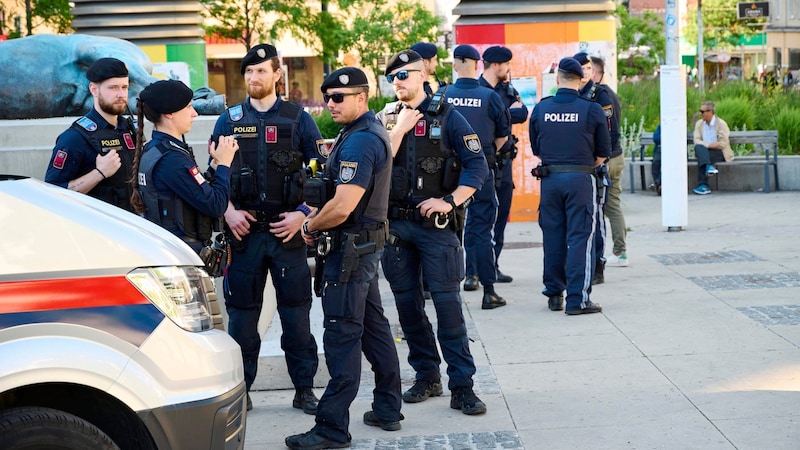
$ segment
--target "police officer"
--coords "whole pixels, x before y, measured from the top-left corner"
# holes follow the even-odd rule
[[[89,82],[89,91],[94,99],[94,106],[86,115],[77,120],[58,137],[45,176],[45,181],[92,196],[129,211],[133,211],[130,201],[132,191],[130,183],[135,145],[135,132],[132,122],[122,116],[128,105],[128,70],[123,62],[114,58],[100,58],[89,67],[86,75]]]
[[[139,127],[134,165],[138,176],[134,178],[135,189],[131,201],[136,212],[178,236],[197,252],[212,235],[213,222],[225,213],[230,193],[230,166],[239,145],[232,136],[221,137],[218,144],[210,144],[209,151],[216,171],[211,182],[199,170],[190,147],[183,141],[182,136],[190,131],[194,118],[198,115],[192,106],[193,91],[179,80],[161,80],[150,85],[140,92],[137,107],[140,124],[144,124],[144,117],[154,124],[152,138],[142,150],[143,136],[143,126]]]
[[[484,70],[479,80],[480,85],[494,90],[500,97],[510,114],[512,124],[526,123],[528,116],[529,110],[522,101],[519,93],[510,82],[510,61],[513,55],[510,49],[502,46],[491,46],[485,50],[482,56],[484,61]],[[512,174],[512,162],[518,152],[516,147],[517,139],[512,134],[508,141],[499,152],[498,167],[501,172],[500,182],[496,189],[498,200],[498,213],[494,228],[495,252],[498,283],[508,283],[513,281],[512,276],[502,273],[499,268],[499,259],[504,243],[504,232],[508,221],[513,194],[514,186]],[[471,273],[468,266],[467,271],[467,282]]]
[[[534,175],[541,178],[541,193],[539,222],[543,235],[544,259],[544,291],[550,310],[557,311],[564,309],[563,290],[567,291],[566,314],[572,315],[602,312],[602,305],[591,302],[590,298],[594,258],[591,251],[594,234],[594,219],[597,213],[595,168],[604,162],[610,153],[610,142],[606,117],[600,106],[579,96],[578,90],[583,72],[580,64],[573,58],[564,58],[559,62],[557,77],[558,90],[555,96],[547,97],[535,106],[530,119],[529,132],[533,154],[541,159],[543,165],[534,169]]]
[[[613,106],[609,122],[612,147],[611,156],[607,164],[610,181],[610,185],[607,189],[607,200],[604,206],[604,212],[611,226],[613,245],[612,253],[607,259],[605,265],[613,267],[626,267],[628,263],[626,251],[626,231],[627,227],[621,205],[622,179],[625,163],[620,141],[619,120],[621,113],[621,105],[618,95],[607,85],[602,82],[605,72],[605,63],[603,59],[594,56],[590,57],[593,69],[592,81],[601,85],[609,95]]]
[[[450,406],[467,414],[480,414],[486,412],[486,406],[473,392],[474,361],[469,350],[469,341],[462,312],[459,285],[464,276],[463,251],[459,243],[460,223],[457,219],[465,202],[480,188],[488,176],[488,167],[477,135],[462,116],[438,96],[428,97],[423,89],[424,75],[422,57],[411,49],[394,54],[387,64],[385,73],[400,101],[388,104],[377,116],[390,131],[394,156],[389,204],[390,236],[382,260],[383,270],[394,294],[400,323],[409,347],[408,361],[416,372],[415,385],[403,394],[403,400],[408,403],[420,402],[443,393],[439,366],[441,361],[430,321],[425,314],[421,277],[423,273],[429,287],[438,318],[437,336],[448,370],[451,397]]]
[[[362,350],[375,373],[372,410],[365,413],[363,419],[365,424],[391,431],[400,430],[401,388],[399,362],[389,323],[383,312],[377,277],[378,264],[386,241],[386,222],[391,173],[391,146],[388,135],[368,107],[369,87],[365,72],[353,67],[347,67],[334,71],[324,80],[321,89],[334,121],[344,127],[335,142],[325,166],[323,179],[311,179],[307,187],[307,200],[319,199],[319,210],[304,221],[302,234],[307,244],[323,243],[317,247],[324,258],[323,278],[324,346],[327,365],[331,378],[317,408],[316,425],[307,433],[286,437],[285,444],[292,449],[312,449],[349,447],[349,408],[358,391],[361,375],[361,356]],[[329,182],[331,189],[320,189]]]
[[[477,77],[477,65],[480,55],[476,49],[469,45],[460,45],[454,49],[454,58],[453,67],[458,76],[456,82],[447,89],[444,95],[447,102],[460,112],[478,135],[489,167],[490,177],[475,194],[473,202],[469,205],[464,234],[464,243],[468,272],[476,273],[480,282],[484,287],[482,309],[492,309],[506,305],[506,301],[495,292],[494,287],[496,279],[496,259],[494,249],[493,230],[497,217],[498,202],[495,189],[497,170],[497,153],[506,143],[511,132],[510,117],[508,112],[497,93],[488,88],[480,86]]]
[[[241,73],[244,77],[248,96],[245,101],[227,109],[217,120],[212,138],[231,134],[237,137],[241,149],[232,165],[232,197],[224,216],[231,244],[230,263],[223,282],[229,323],[228,331],[242,348],[246,385],[249,392],[256,376],[261,339],[257,329],[268,272],[272,276],[283,333],[281,343],[290,377],[295,387],[293,406],[311,415],[315,414],[318,400],[313,391],[313,379],[318,367],[317,346],[310,329],[309,314],[312,300],[310,271],[307,264],[306,249],[299,231],[303,221],[312,211],[303,201],[304,164],[315,158],[321,159],[324,150],[322,137],[313,119],[296,103],[283,101],[277,94],[276,85],[281,80],[282,72],[276,48],[269,44],[260,44],[251,48],[241,61]]]
[[[590,58],[586,52],[580,52],[572,57],[581,64],[584,75],[581,81],[579,93],[582,97],[597,103],[601,106],[606,117],[606,122],[612,144],[619,141],[619,128],[618,119],[614,112],[613,102],[606,87],[593,81],[593,66]],[[606,262],[604,255],[606,237],[605,214],[605,204],[607,199],[610,180],[606,163],[598,167],[599,181],[603,186],[599,189],[597,198],[598,206],[594,246],[595,262],[595,270],[591,284],[600,284],[604,282],[604,269]]]
[[[429,80],[431,78],[435,78],[437,90],[447,85],[445,81],[436,80],[436,70],[438,66],[438,47],[432,43],[422,42],[418,42],[411,47],[411,49],[417,52],[423,58],[424,68],[424,72],[426,76],[424,83],[424,89],[427,95],[432,95],[434,91]]]

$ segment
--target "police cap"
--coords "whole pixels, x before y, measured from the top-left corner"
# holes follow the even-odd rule
[[[582,78],[583,76],[583,71],[582,66],[575,58],[566,57],[561,59],[558,66],[558,70],[565,73],[570,73]]]
[[[512,58],[512,54],[511,50],[505,47],[499,46],[493,46],[486,49],[483,54],[483,60],[490,63],[504,63],[510,61]]]
[[[419,61],[423,59],[421,55],[414,50],[408,49],[409,50],[404,50],[397,53],[392,56],[387,63],[385,73],[384,75],[388,75],[394,70],[414,62]]]
[[[193,91],[181,81],[177,80],[160,80],[149,85],[142,90],[139,95],[139,99],[154,111],[163,114],[170,114],[178,111],[189,105],[193,98]]]
[[[366,74],[361,70],[355,67],[344,67],[335,71],[325,78],[321,86],[321,90],[324,94],[329,88],[357,87],[368,87],[369,85]]]
[[[101,82],[111,78],[115,78],[128,77],[129,74],[125,63],[118,59],[108,57],[110,58],[101,58],[95,61],[88,69],[86,75],[87,79],[91,82]]]
[[[481,59],[481,57],[479,53],[473,46],[464,44],[457,46],[454,50],[454,58],[462,58],[471,59],[477,61]]]
[[[437,55],[438,51],[437,46],[431,43],[421,42],[412,45],[411,49],[418,53],[422,58],[426,59],[430,59]]]
[[[587,64],[590,63],[590,59],[589,55],[585,52],[579,52],[572,57],[582,66]]]
[[[278,56],[276,48],[272,45],[268,44],[260,44],[251,48],[243,58],[241,64],[241,74],[244,75],[247,66],[259,64],[265,61]]]

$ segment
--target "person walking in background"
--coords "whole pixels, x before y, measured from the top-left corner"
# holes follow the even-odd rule
[[[312,211],[304,202],[303,191],[306,164],[312,159],[323,160],[325,152],[324,141],[312,117],[294,102],[285,102],[277,95],[276,88],[283,76],[276,48],[269,44],[260,44],[251,48],[242,60],[241,69],[248,95],[245,101],[229,108],[217,120],[211,139],[235,133],[241,148],[232,165],[232,196],[224,215],[226,231],[231,249],[230,260],[223,282],[229,324],[228,331],[241,347],[248,392],[256,378],[261,340],[257,327],[263,302],[263,296],[268,274],[272,278],[282,330],[281,345],[295,393],[292,405],[310,415],[315,414],[318,400],[313,391],[313,380],[318,368],[317,344],[311,332],[309,315],[312,301],[310,270],[307,263],[306,247],[299,231],[303,221]]]
[[[715,114],[715,103],[708,101],[703,101],[700,108],[701,119],[696,122],[693,135],[695,156],[697,160],[697,187],[692,191],[698,195],[706,195],[712,193],[707,180],[710,175],[716,175],[719,171],[713,164],[733,160],[734,155],[729,142],[730,130],[726,122]]]
[[[604,108],[608,121],[612,148],[610,157],[607,164],[609,177],[611,182],[607,188],[606,199],[604,206],[604,213],[610,222],[613,243],[612,254],[605,259],[605,267],[627,267],[629,263],[626,251],[626,240],[627,228],[621,203],[622,185],[622,179],[625,163],[620,137],[619,121],[621,116],[621,107],[619,97],[610,87],[602,83],[605,73],[605,63],[603,59],[593,56],[589,60],[591,60],[593,71],[592,81],[604,88],[611,100],[612,108],[610,113]]]
[[[58,136],[45,176],[46,182],[89,195],[129,211],[133,211],[131,200],[132,189],[128,181],[132,178],[136,131],[132,122],[122,116],[128,106],[128,69],[122,61],[114,58],[101,58],[94,62],[87,71],[86,76],[89,82],[89,91],[93,97],[94,107],[84,116],[77,120],[65,131]]]
[[[135,189],[132,194],[131,203],[137,213],[173,233],[198,252],[211,237],[214,223],[224,214],[230,195],[230,165],[239,146],[233,136],[223,136],[215,143],[209,144],[209,154],[215,169],[213,177],[200,172],[191,149],[183,140],[183,135],[190,132],[194,118],[198,115],[192,106],[193,91],[179,80],[161,80],[150,85],[140,92],[137,108],[140,126],[138,130],[137,143],[133,166],[136,175],[130,181]],[[151,140],[143,147],[144,138],[143,133],[144,117],[154,124]]]
[[[513,56],[510,49],[500,46],[493,46],[486,49],[482,56],[484,63],[484,70],[478,81],[481,85],[494,90],[499,96],[509,112],[512,124],[526,123],[529,111],[522,101],[519,92],[511,85],[510,62]],[[499,260],[504,244],[505,229],[509,219],[514,187],[512,172],[512,163],[517,154],[517,138],[512,134],[502,148],[498,149],[498,169],[501,173],[499,186],[496,187],[498,203],[498,211],[494,229],[496,268],[496,283],[509,283],[513,281],[513,277],[500,271]],[[467,266],[467,280],[472,272]]]
[[[388,62],[385,73],[399,100],[386,106],[377,116],[389,131],[394,155],[392,185],[389,201],[390,236],[382,260],[382,266],[395,298],[400,323],[409,347],[408,361],[416,373],[414,385],[402,395],[406,403],[421,402],[443,393],[440,369],[441,360],[436,343],[436,337],[447,365],[451,395],[450,407],[469,415],[486,413],[486,405],[473,392],[473,377],[476,371],[463,314],[459,286],[464,277],[464,257],[459,238],[463,205],[487,180],[489,171],[478,136],[461,114],[439,98],[434,101],[423,89],[424,74],[422,57],[412,50],[404,50],[393,55]],[[423,276],[428,282],[438,321],[436,336],[424,309],[425,303],[421,281]]]
[[[387,132],[369,109],[369,86],[366,75],[358,68],[347,67],[334,71],[324,80],[321,89],[334,121],[344,127],[334,143],[324,169],[324,179],[333,180],[333,190],[318,189],[319,209],[304,221],[302,231],[305,242],[310,245],[316,243],[322,233],[333,242],[333,248],[324,257],[323,278],[324,347],[327,365],[331,378],[317,408],[316,424],[309,432],[287,437],[285,443],[291,449],[349,448],[351,439],[349,432],[349,408],[358,391],[361,375],[361,357],[362,351],[375,374],[372,409],[364,414],[363,423],[390,431],[401,430],[401,387],[399,362],[389,323],[382,308],[377,276],[378,266],[387,236],[386,221],[392,170],[392,150]]]
[[[506,143],[511,132],[509,114],[497,93],[488,88],[480,86],[477,77],[477,66],[480,55],[476,49],[469,45],[460,45],[454,49],[454,58],[453,67],[458,76],[456,82],[448,88],[444,95],[446,102],[462,115],[478,135],[489,170],[489,178],[475,194],[472,202],[467,209],[467,215],[463,241],[466,255],[467,277],[464,290],[476,290],[478,281],[484,286],[484,292],[482,302],[482,309],[492,309],[506,305],[506,301],[494,290],[497,273],[494,246],[493,230],[497,217],[498,202],[496,192],[496,181],[499,175],[497,165],[497,153]]]
[[[653,153],[653,158],[651,166],[651,174],[654,181],[652,189],[656,191],[657,195],[661,196],[661,128],[659,123],[653,134],[653,140],[654,144]]]
[[[541,159],[541,165],[533,170],[533,175],[541,179],[541,194],[539,223],[542,230],[544,255],[543,293],[547,298],[550,311],[564,310],[563,290],[567,292],[565,314],[572,315],[602,312],[602,305],[590,301],[591,281],[595,260],[592,250],[598,204],[596,200],[597,188],[594,169],[607,159],[611,151],[611,146],[606,117],[601,106],[579,96],[578,89],[584,74],[580,63],[573,58],[564,58],[559,62],[557,78],[558,91],[555,96],[546,98],[534,107],[529,124],[529,133],[533,154]]]

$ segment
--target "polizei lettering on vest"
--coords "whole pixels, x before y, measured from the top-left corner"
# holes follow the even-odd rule
[[[454,106],[469,107],[475,107],[480,108],[482,105],[482,99],[478,98],[448,98],[447,101]]]
[[[579,113],[545,113],[544,118],[544,122],[558,122],[562,123],[569,122],[579,122]]]
[[[121,145],[121,143],[119,139],[109,139],[105,140],[101,140],[101,145],[105,147],[117,146]]]
[[[254,124],[254,126],[234,126],[232,131],[234,134],[249,133],[257,133],[257,128]]]

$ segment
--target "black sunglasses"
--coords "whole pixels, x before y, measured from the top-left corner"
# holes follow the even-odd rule
[[[345,96],[352,96],[357,95],[361,92],[355,92],[351,93],[343,93],[327,94],[323,94],[323,99],[326,104],[331,100],[335,103],[342,103]]]
[[[394,79],[396,78],[402,81],[408,79],[410,72],[419,72],[419,69],[405,69],[400,71],[399,71],[394,74],[390,74],[386,75],[386,77],[389,83],[393,83]]]
[[[713,110],[706,110],[700,109],[699,111],[700,113],[709,112]]]

